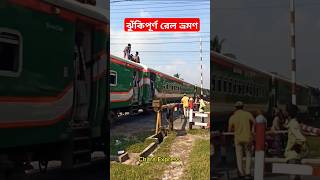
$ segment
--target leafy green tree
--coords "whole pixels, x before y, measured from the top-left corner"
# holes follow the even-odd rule
[[[216,35],[215,34],[214,38],[211,43],[211,50],[215,51],[216,52],[221,53],[223,44],[225,41],[225,39],[221,39],[220,41],[220,38]]]
[[[175,77],[180,79],[180,75],[181,74],[177,73],[173,75]]]

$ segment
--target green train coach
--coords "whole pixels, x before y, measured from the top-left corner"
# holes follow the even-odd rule
[[[128,112],[133,113],[140,109],[147,110],[151,108],[153,99],[161,99],[163,104],[176,102],[180,102],[183,94],[194,97],[197,89],[199,88],[178,78],[168,75],[139,63],[137,63],[121,58],[111,55],[110,70],[110,92],[111,106],[110,106],[113,116],[116,116],[120,113]],[[205,90],[208,96],[209,91]]]
[[[275,106],[284,109],[286,104],[291,103],[291,84],[290,80],[275,73],[271,73],[263,71],[257,69],[240,63],[236,60],[218,53],[211,51],[211,67],[212,71],[211,82],[211,91],[213,94],[213,116],[218,117],[225,115],[230,115],[234,110],[234,105],[236,101],[243,101],[247,110],[253,112],[259,109],[265,111],[269,116]],[[311,100],[315,98],[311,87],[298,83],[296,84],[297,104],[302,113],[306,113],[311,104]],[[215,119],[219,122],[219,118]]]
[[[32,161],[39,161],[45,168],[49,160],[62,160],[62,166],[68,168],[89,163],[91,159],[91,152],[97,150],[106,151],[106,114],[107,98],[106,73],[109,41],[108,37],[109,21],[106,15],[98,12],[96,7],[75,1],[63,0],[0,0],[0,112],[0,172],[10,163],[17,167],[22,167]]]

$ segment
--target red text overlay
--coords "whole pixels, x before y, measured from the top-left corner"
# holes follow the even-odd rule
[[[127,32],[143,32],[147,31],[152,32],[176,31],[183,32],[195,32],[200,31],[200,18],[125,18],[124,23],[124,30]]]

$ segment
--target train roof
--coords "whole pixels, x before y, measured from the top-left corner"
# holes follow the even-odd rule
[[[185,81],[181,79],[175,77],[167,74],[159,71],[152,68],[149,68],[149,70],[153,71],[160,74],[168,77],[173,80],[183,82],[181,83],[185,83],[191,85],[192,85],[192,84]]]
[[[182,82],[188,84],[192,85],[192,84],[180,79],[170,75],[164,73],[159,71],[152,68],[148,68],[146,65],[139,63],[134,62],[127,59],[121,58],[117,56],[111,55],[110,53],[110,57],[115,59],[119,60],[128,64],[130,64],[139,68],[143,68],[146,71],[153,71],[162,75],[169,77],[171,79]]]
[[[41,0],[43,1],[50,4],[61,7],[66,9],[77,13],[94,19],[98,20],[102,22],[107,23],[109,22],[108,13],[106,10],[95,6],[78,2],[74,0]]]
[[[110,57],[115,59],[119,60],[128,64],[130,64],[136,67],[146,70],[148,70],[148,67],[147,66],[140,63],[138,63],[131,61],[127,59],[126,59],[116,56],[110,54]]]
[[[242,67],[243,67],[256,72],[269,76],[273,76],[281,80],[291,83],[291,80],[288,78],[282,75],[276,74],[278,73],[269,72],[259,69],[258,68],[243,64],[230,57],[224,55],[216,52],[215,51],[211,51],[211,54],[220,58],[221,58],[229,63]],[[310,86],[297,82],[296,84],[298,85],[306,88]]]

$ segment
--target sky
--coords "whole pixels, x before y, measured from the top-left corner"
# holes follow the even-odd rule
[[[200,36],[202,40],[202,49],[204,88],[210,88],[210,58],[209,53],[210,49],[210,0],[200,0],[196,1],[192,0],[129,0],[111,0],[110,7],[110,53],[123,58],[123,50],[128,43],[131,43],[131,51],[133,55],[137,50],[140,56],[140,60],[142,64],[170,75],[179,73],[181,78],[190,83],[200,85]],[[200,18],[200,32],[191,33],[157,32],[124,32],[124,18],[129,17],[135,18],[144,17],[189,17]]]
[[[213,9],[212,13],[212,33],[211,37],[218,36],[226,39],[222,49],[222,53],[232,53],[237,56],[237,60],[241,62],[257,68],[271,72],[276,72],[290,78],[291,74],[290,66],[291,60],[291,54],[289,36],[290,38],[289,30],[290,26],[289,21],[289,0],[212,0]],[[319,45],[320,39],[320,0],[296,0],[296,50],[297,72],[297,81],[315,87],[320,87],[320,70],[319,72],[320,63],[319,59],[320,55]]]

